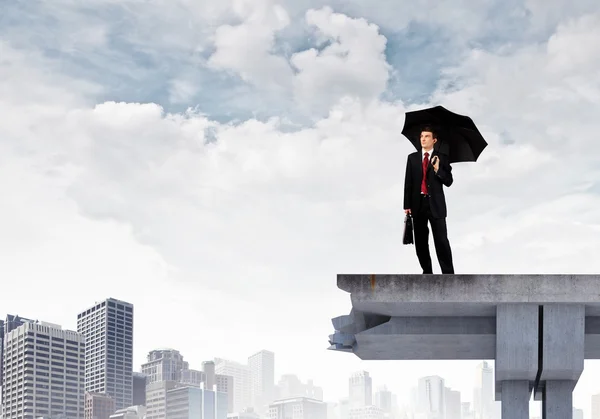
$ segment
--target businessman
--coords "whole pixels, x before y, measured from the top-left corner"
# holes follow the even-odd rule
[[[432,127],[424,127],[420,133],[421,150],[408,155],[405,179],[404,204],[405,214],[412,214],[414,229],[414,238],[416,253],[424,274],[433,274],[432,263],[429,248],[429,232],[428,223],[430,223],[437,257],[443,274],[454,274],[451,248],[447,235],[447,227],[446,223],[447,211],[443,186],[449,187],[453,183],[452,170],[446,155],[439,153],[433,149],[437,139],[436,133]]]

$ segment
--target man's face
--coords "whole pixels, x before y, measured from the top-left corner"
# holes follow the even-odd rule
[[[421,145],[423,149],[427,150],[431,149],[437,140],[433,138],[433,134],[432,133],[427,131],[422,131],[421,134],[420,139]]]

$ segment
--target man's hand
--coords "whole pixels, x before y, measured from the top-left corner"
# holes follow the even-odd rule
[[[437,155],[432,158],[432,164],[435,172],[437,173],[437,172],[439,168],[439,157]]]
[[[411,214],[411,209],[405,209],[405,214]]]

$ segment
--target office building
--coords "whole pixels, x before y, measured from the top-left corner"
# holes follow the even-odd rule
[[[300,379],[294,374],[285,374],[281,376],[275,390],[275,399],[278,400],[292,398],[306,397],[307,398],[323,401],[323,388],[314,385],[313,380],[307,380],[307,383],[302,383]]]
[[[205,381],[205,376],[204,372],[197,370],[189,369],[181,370],[180,375],[181,376],[180,381],[183,384],[196,387],[200,387]]]
[[[471,407],[471,402],[461,402],[461,411],[462,419],[474,419],[474,413]]]
[[[156,381],[148,384],[146,390],[146,419],[166,419],[166,399],[168,391],[177,388],[184,386],[176,381]]]
[[[17,326],[4,335],[4,350],[3,419],[21,419],[27,417],[63,417],[67,419],[81,419],[84,415],[84,363],[85,351],[84,336],[73,331],[63,330],[59,325],[35,321],[25,321]],[[4,323],[5,331],[10,328]]]
[[[147,378],[145,374],[138,372],[133,372],[133,406],[146,406],[146,386]]]
[[[162,381],[172,381],[181,382],[181,374],[182,370],[187,370],[189,367],[188,363],[184,360],[180,352],[174,349],[158,349],[150,351],[147,357],[147,362],[143,364],[141,369],[143,374],[147,375],[147,384]]]
[[[111,415],[115,412],[115,402],[108,394],[85,392],[85,410],[84,415],[85,419],[109,419]]]
[[[233,377],[231,376],[223,375],[219,374],[215,374],[215,378],[216,386],[218,392],[226,393],[228,401],[228,413],[234,413],[234,390]]]
[[[84,335],[86,340],[86,355],[85,364],[86,368],[85,383],[86,391],[93,393],[104,393],[110,395],[115,402],[115,410],[123,409],[132,405],[133,401],[133,304],[109,298],[80,313],[77,320],[77,326],[78,332]]]
[[[352,374],[349,380],[349,393],[350,409],[360,408],[373,405],[372,396],[372,379],[367,371],[360,371]]]
[[[146,416],[146,407],[139,405],[135,405],[124,409],[117,410],[114,414],[110,416],[110,419],[144,419]]]
[[[203,379],[205,384],[205,388],[212,389],[216,384],[217,392],[227,393],[228,405],[228,413],[234,413],[234,390],[233,377],[228,375],[216,374],[214,361],[205,361],[202,363],[203,373]]]
[[[367,406],[359,407],[350,409],[348,415],[348,419],[384,419],[385,415],[382,409],[373,405],[369,405]]]
[[[341,398],[337,404],[336,409],[335,408],[336,412],[337,419],[349,419],[350,405],[349,398],[345,397],[346,398]]]
[[[203,419],[227,419],[227,394],[218,391],[205,389],[203,384],[201,387],[195,387],[189,386],[176,388],[167,391],[166,402],[166,412],[168,419],[188,419],[192,418]]]
[[[3,352],[4,330],[4,321],[0,319],[0,419],[3,419],[3,384],[2,386],[3,378]]]
[[[3,377],[3,352],[4,330],[4,320],[0,320],[0,388],[2,387]],[[1,401],[1,391],[0,393],[0,403]],[[0,409],[0,413],[1,415],[1,411]]]
[[[393,397],[392,399],[392,394],[385,386],[378,390],[375,394],[375,406],[379,408],[386,414],[391,415],[393,408],[392,403]]]
[[[327,412],[328,408],[326,402],[307,398],[301,397],[299,398],[295,398],[280,400],[278,400],[269,405],[268,414],[268,419],[287,419],[291,418],[296,419],[327,419]]]
[[[460,392],[446,387],[445,390],[445,419],[462,419],[462,411],[461,396]]]
[[[21,325],[26,322],[34,322],[34,320],[23,318],[19,316],[11,315],[7,315],[6,321],[0,319],[0,418],[2,413],[3,397],[3,366],[4,362],[3,353],[4,349],[3,348],[4,336]]]
[[[202,363],[202,367],[204,375],[205,388],[211,389],[216,383],[216,378],[215,361],[205,361]]]
[[[233,361],[227,360],[220,358],[215,358],[215,370],[216,374],[229,376],[233,377],[233,384],[234,412],[240,412],[249,407],[252,407],[252,374],[249,366]]]
[[[421,414],[427,415],[428,419],[444,419],[445,405],[445,384],[444,379],[438,376],[427,376],[419,379],[418,386],[418,398],[417,411]]]
[[[274,374],[275,364],[274,353],[266,350],[262,350],[248,358],[248,365],[251,371],[252,377],[252,390],[253,400],[252,404],[256,413],[262,415],[268,408],[269,404],[273,402],[275,398],[275,372]]]
[[[484,361],[477,365],[475,373],[473,403],[475,419],[494,419],[494,383],[493,370],[488,362]]]

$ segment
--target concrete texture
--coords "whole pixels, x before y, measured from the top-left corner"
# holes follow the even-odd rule
[[[580,304],[548,304],[543,306],[542,345],[542,368],[540,379],[544,381],[551,380],[566,380],[577,381],[583,371],[584,365],[584,306]]]
[[[350,275],[340,274],[337,278],[338,287],[342,290],[351,293],[352,306],[356,310],[394,316],[495,316],[495,306],[501,303],[533,303],[537,304],[560,303],[578,303],[585,304],[586,316],[600,316],[600,275],[404,275]]]
[[[573,408],[572,397],[572,393],[576,383],[572,381],[564,380],[553,380],[547,382],[545,388],[542,400],[542,417],[545,419],[572,419]]]
[[[540,311],[537,305],[519,303],[515,304],[498,304],[496,321],[497,323],[495,365],[495,383],[496,399],[500,400],[504,381],[521,381],[526,382],[529,388],[533,388],[539,369],[539,323]]]
[[[356,353],[362,359],[415,359],[424,359],[426,352],[436,359],[495,359],[496,341],[490,345],[490,331],[482,332],[479,317],[496,319],[498,306],[505,304],[527,303],[537,307],[544,304],[559,303],[583,303],[585,314],[584,350],[586,359],[600,359],[600,276],[588,275],[348,275],[340,274],[337,279],[339,288],[350,293],[352,311],[350,315],[340,316],[333,320],[335,333],[330,336],[330,349]],[[445,319],[447,325],[457,322],[456,326],[460,332],[441,334],[423,323],[424,330],[410,333],[404,332],[393,334],[384,328],[372,329],[394,318],[422,318]],[[436,342],[441,345],[444,341],[456,350],[456,358],[452,351],[444,356],[444,348],[430,348]],[[463,336],[479,349],[465,350],[461,340]],[[441,324],[437,319],[431,324]],[[393,335],[394,345],[389,344]]]
[[[363,360],[494,359],[496,364],[496,399],[502,401],[502,418],[529,418],[529,398],[533,389],[536,400],[542,400],[547,418],[572,418],[572,391],[583,370],[583,359],[600,359],[600,275],[343,275],[338,275],[338,288],[350,293],[352,308],[351,314],[332,319],[335,331],[330,337],[330,349],[353,353]]]
[[[502,418],[519,419],[530,419],[529,404],[530,394],[528,381],[514,381],[507,381],[503,384],[501,399],[501,414]]]
[[[363,360],[402,359],[457,359],[493,359],[495,351],[495,334],[496,326],[494,317],[479,317],[475,318],[461,317],[394,317],[380,325],[355,334],[356,344],[353,352]]]

